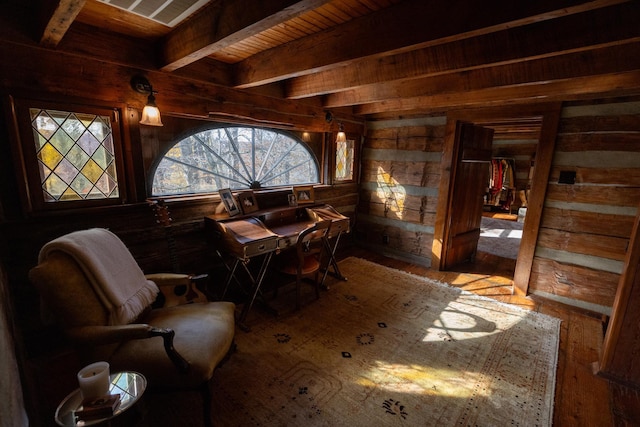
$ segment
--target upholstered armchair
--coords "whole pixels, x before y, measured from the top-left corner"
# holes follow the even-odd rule
[[[29,277],[39,291],[45,310],[75,346],[83,363],[89,363],[100,360],[109,361],[112,372],[125,370],[141,372],[146,378],[150,389],[199,389],[203,392],[205,423],[210,424],[211,395],[209,382],[216,367],[232,349],[235,329],[234,318],[234,304],[230,302],[193,302],[179,305],[173,297],[169,307],[151,308],[165,284],[171,291],[178,285],[189,286],[189,277],[185,275],[165,274],[145,276],[124,243],[109,230],[97,228],[74,232],[47,243],[40,252],[38,265],[30,271]]]

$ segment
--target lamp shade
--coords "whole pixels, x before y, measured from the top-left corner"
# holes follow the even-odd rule
[[[161,119],[160,112],[157,106],[145,105],[143,110],[141,119],[139,123],[143,125],[156,126],[163,126]]]
[[[145,77],[137,75],[132,78],[131,83],[132,88],[139,93],[148,94],[147,102],[143,109],[141,119],[139,123],[143,125],[156,126],[163,126],[160,115],[160,111],[155,102],[155,98],[154,93],[156,93],[149,82]]]
[[[342,123],[340,123],[339,126],[339,130],[336,136],[336,143],[345,143],[347,140],[346,135],[344,131],[344,127]]]

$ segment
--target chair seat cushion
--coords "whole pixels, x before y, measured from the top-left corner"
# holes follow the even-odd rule
[[[302,275],[305,275],[316,272],[320,267],[319,263],[315,256],[312,255],[304,258],[304,262],[302,266]],[[280,269],[282,273],[293,275],[297,275],[298,261],[297,257],[291,257],[290,259],[283,263]]]
[[[231,347],[235,331],[234,314],[235,305],[230,302],[216,302],[196,303],[152,310],[142,322],[158,328],[169,328],[175,330],[174,347],[190,364],[189,372],[183,374],[179,372],[164,350],[162,337],[128,341],[122,344],[109,361],[113,372],[127,370],[143,373],[151,387],[193,388],[210,379],[216,366],[225,356]]]

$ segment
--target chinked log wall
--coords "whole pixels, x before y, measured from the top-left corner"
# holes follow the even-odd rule
[[[606,314],[610,312],[616,292],[640,196],[640,101],[614,104],[584,105],[567,105],[563,109],[537,244],[529,288],[529,292]],[[575,185],[557,183],[561,171],[576,171]]]
[[[446,116],[409,120],[397,120],[369,123],[362,156],[362,175],[360,191],[361,196],[358,211],[358,238],[367,245],[391,256],[399,256],[422,265],[430,266],[440,172]]]

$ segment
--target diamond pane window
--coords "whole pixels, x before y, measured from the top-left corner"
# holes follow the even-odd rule
[[[347,181],[353,179],[354,149],[354,140],[348,140],[344,142],[337,142],[336,153],[336,164],[335,177],[336,181]]]
[[[153,177],[152,196],[203,193],[212,193],[224,188],[241,189],[270,187],[319,183],[319,170],[315,158],[309,149],[301,142],[286,134],[272,130],[248,127],[226,127],[200,131],[189,136],[176,143],[164,156],[157,165]]]
[[[50,202],[119,198],[119,193],[115,164],[115,156],[110,117],[92,114],[67,112],[55,110],[30,108],[30,113],[40,177],[40,181],[45,201]]]

